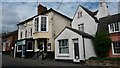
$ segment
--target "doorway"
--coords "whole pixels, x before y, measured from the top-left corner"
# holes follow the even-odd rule
[[[79,62],[80,57],[79,54],[79,46],[78,39],[73,39],[73,43],[74,53],[74,58],[73,62]]]

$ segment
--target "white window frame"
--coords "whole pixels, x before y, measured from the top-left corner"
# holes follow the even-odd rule
[[[59,56],[69,56],[69,40],[67,39],[62,39],[57,41],[59,42],[57,43],[60,43],[60,41],[67,40],[67,46],[63,46],[66,47],[68,47],[68,53],[60,53],[60,48],[61,48],[59,44],[58,49]]]
[[[83,31],[84,31],[84,23],[82,23],[78,25],[78,30]],[[81,29],[80,30],[80,28],[81,28]]]
[[[114,53],[114,47],[113,42],[111,43],[112,47],[112,54],[115,55],[120,55],[120,53]]]
[[[48,16],[46,15],[41,15],[40,18],[40,24],[39,22],[40,27],[39,28],[40,32],[48,32]],[[41,31],[41,19],[42,17],[46,17],[46,31]]]
[[[6,51],[6,42],[2,42],[3,44],[2,51]]]
[[[33,51],[33,42],[32,41],[28,41],[27,44],[26,52],[27,51]],[[28,42],[32,42],[32,50],[28,50],[27,47],[28,49]]]
[[[33,27],[34,33],[39,32],[48,32],[48,24],[49,20],[48,22],[48,16],[46,15],[41,15],[34,18],[34,23]],[[46,31],[41,31],[41,17],[46,17],[46,21],[47,19],[46,24]],[[35,18],[38,18],[39,22],[38,20],[38,31],[35,30]]]
[[[113,23],[108,25],[109,29],[109,33],[111,33],[120,32],[120,27],[120,22],[116,23]],[[118,28],[119,30],[117,31],[116,32],[115,27],[116,29],[115,24],[118,24]],[[113,25],[113,29],[111,29],[111,25]]]
[[[22,45],[17,45],[17,52],[22,52],[22,48],[21,50],[18,50],[18,46],[24,46]]]

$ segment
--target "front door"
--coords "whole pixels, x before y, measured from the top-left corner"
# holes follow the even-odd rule
[[[74,39],[73,41],[74,53],[74,60],[72,61],[76,62],[79,62],[80,57],[79,54],[79,46],[78,39]]]

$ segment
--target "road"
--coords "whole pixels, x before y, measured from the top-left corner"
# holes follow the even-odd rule
[[[50,66],[65,66],[66,67],[66,66],[69,66],[71,67],[74,68],[74,66],[77,66],[78,68],[101,68],[101,67],[87,66],[87,65],[84,65],[79,63],[80,64],[72,63],[73,62],[55,61],[55,60],[46,59],[41,61],[41,60],[38,59],[36,60],[36,59],[23,59],[23,58],[15,58],[15,57],[12,57],[8,55],[2,55],[2,66],[3,68],[7,66],[7,67],[10,67],[11,68],[10,66],[17,66],[17,68],[22,66],[30,66],[28,68],[32,67],[32,68],[35,68],[38,67],[41,68],[40,66],[49,66],[50,67]],[[61,68],[61,67],[59,67],[59,68]],[[25,67],[25,68],[27,68]],[[69,68],[67,67],[67,68]],[[16,68],[16,67],[15,67]],[[22,67],[23,68],[23,67]],[[45,67],[46,68],[46,67]],[[57,67],[58,68],[58,67]]]

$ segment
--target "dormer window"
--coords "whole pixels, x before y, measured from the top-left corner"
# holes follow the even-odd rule
[[[109,29],[109,33],[118,32],[120,31],[120,23],[113,23],[108,25]]]
[[[84,31],[84,24],[79,24],[78,26],[78,30],[83,31]]]

